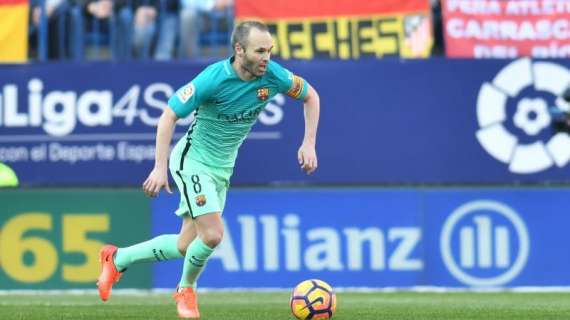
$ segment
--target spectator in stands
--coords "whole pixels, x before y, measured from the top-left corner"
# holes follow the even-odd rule
[[[207,12],[211,12],[216,10],[221,11],[233,5],[233,0],[181,0],[180,25],[180,37],[179,58],[188,58],[195,57],[200,55],[199,48],[199,40],[201,20],[201,13]]]
[[[158,26],[158,32],[156,46],[154,56],[155,60],[171,60],[175,53],[175,45],[178,41],[179,9],[179,0],[159,0],[159,8],[160,10]]]
[[[112,56],[119,59],[127,59],[133,56],[143,59],[153,57],[158,60],[171,60],[176,53],[181,57],[186,58],[199,55],[199,46],[202,14],[221,11],[233,5],[233,0],[70,0],[79,5],[72,12],[76,30],[81,34],[74,38],[77,44],[74,48],[74,56],[83,57],[82,49],[85,42],[98,46],[104,44],[110,44]]]
[[[67,0],[45,0],[45,6],[48,30],[47,39],[47,58],[52,59],[65,58],[67,55],[67,40],[65,36],[65,31],[67,28],[66,21],[66,17],[68,10],[68,4]],[[41,12],[40,1],[36,0],[32,0],[30,3],[31,10],[30,25],[30,47],[32,52],[37,50],[37,45],[39,34]]]
[[[132,53],[136,58],[148,59],[150,56],[152,41],[156,33],[156,24],[158,13],[157,1],[134,0],[132,1],[134,16],[134,21],[124,21],[127,28],[131,28],[133,33],[132,42]]]
[[[432,55],[444,55],[445,53],[444,43],[443,28],[442,10],[441,5],[441,0],[430,0],[431,5],[432,9],[432,16],[434,35],[434,44],[432,50]]]
[[[112,0],[78,0],[85,5],[88,13],[94,17],[100,19],[106,19],[110,17],[113,13],[114,4]]]
[[[130,36],[130,30],[123,30],[120,24],[117,26],[115,18],[119,10],[125,8],[126,0],[73,0],[77,6],[73,11],[74,28],[79,35],[73,40],[80,43],[75,44],[83,53],[83,46],[87,43],[91,43],[97,46],[104,44],[110,44],[113,50],[112,54],[119,58],[124,57],[130,45],[127,47],[130,42],[124,38]],[[127,10],[122,13],[128,13]]]
[[[178,25],[178,0],[78,0],[84,2],[86,13],[94,18],[102,20],[111,19],[108,23],[113,25],[110,29],[115,29],[114,44],[114,57],[121,59],[128,59],[132,57],[146,59],[152,57],[152,51],[155,38],[157,43],[155,53],[156,59],[165,60],[172,58],[177,37]],[[111,30],[102,30],[107,33]]]

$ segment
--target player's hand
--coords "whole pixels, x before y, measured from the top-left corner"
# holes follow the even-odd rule
[[[309,175],[313,173],[317,168],[318,164],[316,152],[314,144],[304,142],[301,146],[298,151],[298,160],[302,170],[303,170]]]
[[[167,170],[165,169],[154,168],[151,172],[148,177],[143,184],[143,190],[146,195],[150,197],[156,197],[159,193],[163,186],[167,192],[172,194],[172,192],[169,185],[168,178]]]

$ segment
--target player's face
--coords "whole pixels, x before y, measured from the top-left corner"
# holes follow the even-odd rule
[[[247,45],[244,52],[243,67],[249,72],[257,77],[261,76],[266,72],[273,46],[273,40],[269,32],[266,32],[253,28],[250,32]]]

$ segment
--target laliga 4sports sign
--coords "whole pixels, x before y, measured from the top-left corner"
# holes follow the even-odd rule
[[[558,132],[558,115],[550,112],[555,107],[561,110],[565,107],[558,98],[570,83],[568,60],[544,60],[452,59],[335,61],[324,59],[310,62],[286,61],[289,70],[298,70],[321,94],[323,110],[319,124],[318,153],[322,163],[315,175],[308,176],[298,169],[295,156],[304,131],[302,103],[279,95],[265,108],[240,151],[231,185],[257,185],[299,183],[334,184],[468,184],[570,182],[570,139],[567,133]],[[205,66],[200,63],[172,63],[121,64],[101,63],[84,65],[72,63],[0,67],[0,161],[12,168],[23,186],[107,185],[118,186],[139,186],[153,164],[156,124],[169,96]],[[187,131],[192,118],[182,120],[174,135],[178,139]],[[364,157],[349,150],[366,150]]]

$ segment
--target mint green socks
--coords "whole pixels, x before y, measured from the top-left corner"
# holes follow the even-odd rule
[[[129,247],[117,249],[118,250],[114,258],[115,265],[121,273],[131,265],[137,263],[143,262],[166,261],[164,260],[178,259],[183,257],[177,247],[178,234],[168,234],[159,236],[147,241]]]
[[[115,265],[121,273],[131,265],[136,263],[162,261],[181,258],[183,257],[180,253],[177,247],[178,234],[160,235],[159,236],[147,241],[128,247],[118,249],[114,259]],[[187,247],[182,276],[179,286],[183,288],[196,286],[196,281],[203,269],[209,257],[213,253],[214,249],[209,247],[198,237]]]
[[[183,267],[183,271],[179,287],[184,288],[191,287],[196,288],[196,281],[203,269],[209,257],[213,253],[214,249],[209,247],[197,236],[193,242],[189,245],[187,249]]]

